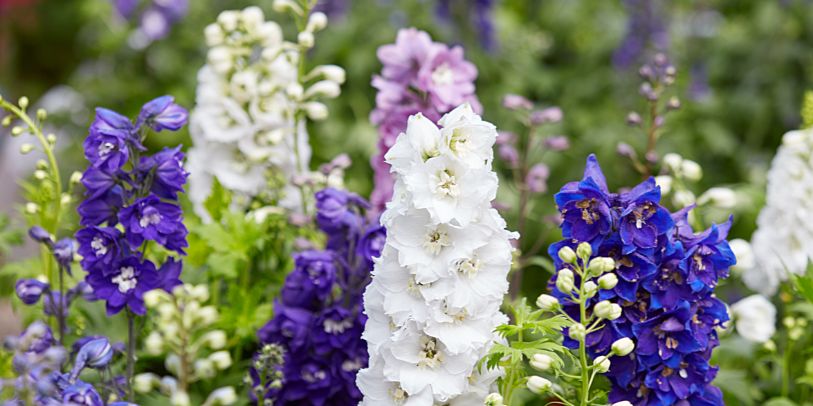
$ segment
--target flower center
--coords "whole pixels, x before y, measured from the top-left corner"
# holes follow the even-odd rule
[[[390,391],[390,395],[393,401],[398,405],[400,405],[409,397],[407,393],[399,386],[399,387],[394,388]]]
[[[321,370],[317,370],[312,372],[310,371],[305,371],[302,375],[303,379],[309,383],[313,383],[319,381],[324,380],[326,376],[325,372]]]
[[[433,230],[426,235],[424,240],[423,247],[428,251],[434,256],[436,256],[441,252],[443,248],[450,245],[448,234],[444,231],[439,228],[434,230]]]
[[[455,128],[452,133],[452,136],[450,142],[450,149],[455,152],[459,152],[466,149],[468,145],[469,141],[469,137],[467,133],[464,129],[460,128]]]
[[[656,211],[655,207],[651,203],[647,202],[634,210],[632,214],[633,214],[635,221],[636,228],[641,229],[646,222]]]
[[[454,81],[454,73],[448,64],[444,63],[437,67],[433,72],[431,76],[433,83],[437,86],[442,86],[452,84]]]
[[[98,148],[98,153],[99,157],[104,157],[106,156],[115,149],[115,145],[109,142],[105,142],[101,144],[100,144]]]
[[[586,224],[590,225],[599,220],[599,215],[595,212],[594,208],[595,204],[595,199],[583,199],[575,204],[577,208],[581,209],[582,219]]]
[[[471,278],[475,276],[478,272],[481,266],[481,261],[477,258],[472,258],[468,259],[459,260],[457,264],[457,271]]]
[[[445,169],[437,174],[437,183],[435,188],[435,192],[443,196],[455,198],[460,195],[459,187],[456,181],[456,178],[452,172],[448,169]]]
[[[359,359],[355,358],[356,359],[349,360],[345,360],[342,364],[342,369],[347,372],[350,372],[357,371],[363,367],[362,363]]]
[[[338,334],[342,333],[352,326],[352,320],[341,320],[337,321],[332,319],[326,319],[323,324],[324,331],[330,334]]]
[[[436,368],[442,361],[442,356],[437,347],[437,342],[435,338],[427,337],[423,336],[421,340],[422,344],[419,354],[419,360],[417,365],[420,367]]]
[[[91,241],[91,247],[94,253],[97,257],[105,255],[108,251],[103,239],[97,236]]]
[[[120,274],[112,278],[112,282],[118,285],[118,290],[122,293],[126,293],[135,288],[137,284],[137,280],[135,277],[135,271],[133,267],[128,266],[120,268]]]
[[[157,209],[151,208],[147,208],[144,212],[142,216],[139,221],[139,225],[144,228],[150,225],[156,225],[160,223],[162,218],[160,214]]]

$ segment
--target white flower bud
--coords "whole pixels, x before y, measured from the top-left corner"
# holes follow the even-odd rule
[[[596,257],[590,261],[588,268],[588,274],[595,276],[599,276],[606,272],[608,272],[615,269],[615,262],[612,258],[604,257]]]
[[[178,385],[178,381],[173,377],[169,376],[165,376],[160,379],[159,385],[161,393],[165,394],[165,395],[169,396],[177,391]]]
[[[540,371],[544,372],[549,370],[555,361],[553,358],[546,354],[540,354],[534,354],[530,361],[530,365],[534,368]]]
[[[581,324],[575,324],[569,327],[568,336],[572,339],[579,341],[583,340],[586,335],[586,327]]]
[[[660,176],[656,176],[655,179],[656,183],[660,188],[663,195],[669,194],[671,191],[673,182],[673,178],[668,175],[662,175]]]
[[[256,34],[261,40],[262,45],[266,47],[277,46],[282,42],[282,32],[280,26],[276,23],[272,21],[265,21],[257,30]]]
[[[274,0],[272,7],[275,12],[281,13],[290,10],[298,15],[302,15],[302,10],[300,6],[293,0]]]
[[[259,7],[255,6],[249,6],[241,11],[241,16],[243,24],[247,31],[253,32],[260,27],[263,23],[265,19],[263,12]]]
[[[596,295],[598,291],[598,286],[592,281],[586,281],[583,286],[584,290],[583,294],[586,298],[590,298]]]
[[[145,293],[143,297],[144,302],[147,307],[151,308],[155,308],[158,304],[162,302],[164,290],[155,289]]]
[[[217,22],[222,26],[225,31],[231,31],[236,30],[240,15],[239,11],[232,10],[228,10],[220,13],[217,18]]]
[[[207,60],[214,71],[220,74],[226,74],[232,67],[233,61],[233,57],[230,50],[224,46],[217,46],[210,49],[207,55]]]
[[[35,170],[34,173],[34,177],[39,180],[42,180],[46,178],[47,177],[47,173],[45,171],[41,170]]]
[[[557,273],[556,287],[563,293],[569,294],[573,290],[574,286],[574,279],[573,272],[568,269],[562,269]]]
[[[577,247],[576,252],[577,256],[580,258],[585,260],[589,258],[592,254],[592,248],[590,244],[590,243],[585,242],[581,242]]]
[[[617,285],[618,281],[617,276],[613,273],[607,273],[599,278],[598,284],[601,289],[608,290],[613,289]]]
[[[29,214],[36,214],[39,210],[39,205],[36,205],[38,204],[32,202],[28,202],[25,206],[25,212]]]
[[[306,113],[309,118],[315,121],[319,121],[324,119],[328,117],[328,109],[326,105],[320,102],[309,102],[305,103],[303,107]]]
[[[201,343],[202,343],[210,348],[215,350],[224,348],[226,344],[227,338],[225,332],[221,330],[215,330],[208,332],[201,337]]]
[[[298,83],[292,83],[286,88],[286,92],[292,99],[297,100],[301,98],[304,92],[302,86]]]
[[[19,98],[18,103],[19,107],[24,110],[28,107],[29,103],[29,99],[25,96],[23,96]]]
[[[317,32],[323,30],[327,26],[328,22],[328,18],[324,13],[320,12],[314,12],[310,16],[306,26],[306,31],[313,32]]]
[[[324,96],[328,98],[335,98],[341,93],[340,86],[335,82],[327,80],[323,80],[315,83],[306,90],[304,96],[307,99],[318,96]]]
[[[33,152],[34,146],[31,144],[27,143],[20,145],[20,153],[24,155],[30,153],[32,150]]]
[[[684,207],[695,203],[696,199],[694,194],[690,191],[686,190],[680,190],[675,193],[673,197],[673,201],[676,206]]]
[[[614,355],[621,356],[625,356],[629,354],[634,350],[635,346],[634,342],[629,337],[624,337],[617,340],[613,343],[611,347],[611,351]]]
[[[536,305],[541,309],[547,311],[553,311],[559,308],[559,304],[558,299],[550,295],[546,294],[541,294],[536,301]]]
[[[57,139],[55,134],[51,133],[49,133],[48,135],[47,133],[46,139],[49,144],[53,145],[56,143]]]
[[[202,406],[220,406],[231,405],[237,402],[237,395],[233,387],[223,387],[217,389],[210,393],[205,402]]]
[[[219,24],[209,24],[204,31],[205,38],[207,46],[212,47],[222,44],[224,40],[224,33]]]
[[[605,373],[610,370],[611,363],[610,359],[605,356],[600,356],[595,358],[593,362],[594,367],[595,367],[597,372],[601,373]]]
[[[205,306],[198,311],[198,316],[200,319],[202,324],[206,325],[210,325],[216,321],[218,317],[218,313],[215,307],[211,306]]]
[[[181,361],[177,354],[169,354],[165,359],[165,365],[166,369],[174,375],[179,375],[180,369]]]
[[[162,353],[163,349],[164,341],[162,336],[157,332],[154,331],[149,334],[145,340],[145,348],[148,353],[152,355],[158,355]]]
[[[558,255],[560,259],[566,263],[571,263],[575,262],[576,258],[576,254],[573,249],[567,246],[563,246],[558,252]]]
[[[549,380],[539,376],[532,376],[528,378],[527,384],[527,388],[531,391],[536,394],[541,394],[548,391],[552,388],[552,384]]]
[[[714,187],[709,189],[705,192],[696,200],[699,205],[710,204],[720,208],[729,209],[735,207],[737,203],[737,199],[736,192],[729,188],[721,187]]]
[[[313,33],[308,31],[304,31],[297,34],[297,43],[301,46],[305,48],[311,48],[314,46],[315,40]]]
[[[218,351],[209,355],[208,359],[212,362],[215,367],[220,370],[224,370],[232,365],[232,359],[228,351]]]
[[[194,362],[194,372],[196,377],[203,379],[213,378],[216,374],[215,364],[210,359],[206,359],[199,359]]]
[[[160,381],[158,376],[152,373],[143,373],[133,376],[133,388],[136,392],[141,393],[148,393],[152,391],[154,387],[158,385]]]
[[[335,82],[341,84],[345,82],[346,78],[346,73],[344,69],[336,65],[320,65],[312,70],[308,75],[309,78],[315,78],[320,76],[327,80]]]
[[[504,406],[504,400],[502,396],[498,393],[494,392],[496,393],[489,393],[484,400],[484,406]]]
[[[594,314],[598,317],[602,319],[610,320],[614,320],[620,317],[622,312],[621,306],[617,304],[609,302],[607,299],[596,304],[594,308]]]
[[[701,166],[697,163],[690,160],[686,159],[682,161],[680,166],[682,174],[685,178],[691,181],[699,181],[702,177],[702,170]]]
[[[189,287],[189,294],[192,299],[201,302],[206,302],[209,298],[209,291],[207,285],[197,285]]]
[[[679,173],[683,159],[681,156],[675,153],[667,153],[663,158],[663,163],[670,169],[672,173]]]
[[[172,394],[170,398],[170,402],[172,406],[190,406],[191,402],[189,396],[186,392],[181,391],[177,391]]]
[[[70,183],[75,184],[76,184],[80,183],[83,176],[83,174],[82,173],[78,171],[74,171],[71,175],[70,179]]]
[[[11,133],[12,136],[17,136],[21,135],[24,131],[22,127],[18,126],[16,126],[12,128]]]

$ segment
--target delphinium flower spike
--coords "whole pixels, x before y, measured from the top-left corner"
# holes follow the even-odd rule
[[[105,301],[107,314],[112,316],[126,309],[128,321],[127,381],[131,382],[134,368],[135,336],[134,317],[145,315],[144,294],[153,289],[164,289],[168,292],[181,283],[179,277],[182,265],[177,256],[185,255],[187,230],[183,223],[183,215],[178,202],[178,194],[183,192],[188,174],[183,168],[184,154],[178,148],[166,148],[152,155],[147,155],[143,142],[150,131],[176,131],[186,123],[187,112],[167,95],[146,103],[135,122],[111,110],[99,108],[84,144],[85,155],[90,163],[81,180],[86,189],[85,199],[78,207],[82,228],[76,234],[82,266],[87,273],[86,281],[92,287],[95,298]],[[159,267],[149,256],[149,250],[160,247],[169,254]],[[128,390],[132,399],[132,384]]]
[[[555,197],[563,219],[562,228],[564,240],[552,245],[549,250],[558,271],[550,283],[550,289],[565,311],[578,321],[582,318],[569,295],[568,289],[575,278],[568,265],[572,259],[566,252],[590,251],[590,255],[609,258],[615,266],[596,281],[596,295],[588,304],[587,314],[608,315],[602,329],[584,332],[586,349],[593,358],[613,356],[606,374],[612,384],[609,401],[628,401],[636,405],[662,405],[685,404],[722,405],[720,390],[711,385],[717,369],[709,365],[712,350],[718,343],[716,329],[728,320],[726,305],[712,294],[720,280],[728,276],[728,270],[736,261],[726,239],[731,220],[699,233],[694,232],[687,218],[691,206],[672,214],[660,205],[660,190],[652,177],[624,193],[612,193],[595,157],[590,155],[582,181],[567,183]],[[565,344],[574,348],[579,346],[581,333],[566,332]],[[626,356],[621,349],[624,338],[630,339],[636,348]],[[550,300],[539,300],[544,304]]]
[[[406,130],[409,117],[418,113],[435,122],[456,107],[467,102],[477,114],[482,110],[475,93],[474,81],[477,76],[477,68],[463,57],[464,50],[458,46],[452,47],[432,41],[428,33],[411,28],[399,30],[395,44],[381,46],[376,54],[383,65],[381,73],[373,78],[372,84],[378,91],[376,98],[376,107],[369,118],[379,129],[378,154],[372,158],[371,164],[375,172],[375,187],[370,199],[375,213],[380,213],[393,195],[394,179],[386,162],[385,155],[395,142],[398,135]]]
[[[464,104],[441,118],[438,126],[422,114],[411,116],[407,127],[387,153],[386,158],[396,176],[395,193],[381,220],[389,233],[381,257],[376,259],[372,282],[365,291],[364,306],[368,318],[364,334],[370,356],[370,366],[359,373],[357,382],[364,396],[363,405],[386,405],[407,402],[414,405],[453,404],[482,404],[501,372],[497,369],[476,369],[475,365],[488,351],[495,339],[494,328],[508,320],[498,309],[508,288],[506,277],[512,261],[511,239],[518,237],[505,229],[505,222],[491,206],[497,190],[498,179],[491,169],[493,154],[492,150],[497,134],[495,127],[478,116],[469,104]]]

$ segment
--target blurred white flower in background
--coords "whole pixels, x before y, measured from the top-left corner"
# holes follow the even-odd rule
[[[767,299],[763,295],[756,294],[747,297],[735,303],[730,307],[731,313],[734,319],[735,327],[738,334],[747,340],[758,343],[765,343],[773,336],[776,330],[776,307]]]

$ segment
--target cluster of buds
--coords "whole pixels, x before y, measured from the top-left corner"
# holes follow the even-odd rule
[[[630,338],[621,338],[612,343],[611,350],[608,354],[595,357],[591,362],[584,351],[586,335],[604,328],[603,322],[619,319],[622,313],[621,306],[608,300],[598,300],[600,290],[613,290],[618,283],[618,277],[614,272],[616,268],[615,260],[608,257],[594,257],[590,243],[582,242],[574,250],[566,245],[557,252],[560,259],[571,267],[557,271],[555,288],[571,303],[579,308],[579,319],[573,317],[563,308],[561,300],[549,294],[542,294],[537,298],[536,305],[543,311],[562,315],[568,322],[566,328],[568,337],[578,343],[582,364],[582,376],[589,374],[606,373],[611,368],[610,356],[625,356],[631,353],[636,346]],[[537,371],[560,376],[565,365],[559,358],[545,352],[539,352],[531,357],[530,366]],[[529,377],[526,384],[529,390],[538,394],[549,392],[561,399],[562,395],[557,393],[553,383],[549,379],[535,375]]]
[[[660,175],[655,177],[656,182],[660,186],[662,195],[671,195],[673,206],[678,207],[684,207],[692,205],[716,207],[722,209],[731,209],[737,206],[738,200],[736,192],[730,188],[722,187],[712,187],[697,197],[691,190],[691,184],[700,181],[703,175],[702,167],[696,162],[685,158],[675,153],[668,153],[663,158],[663,163]]]
[[[277,344],[272,343],[270,344],[264,344],[253,360],[251,369],[244,379],[244,383],[251,388],[250,394],[253,400],[262,399],[262,406],[272,406],[274,401],[271,397],[267,396],[268,392],[279,390],[282,386],[283,377],[282,368],[284,361],[284,352],[283,347]]]
[[[637,170],[642,173],[650,173],[652,168],[659,159],[654,147],[659,136],[658,132],[664,124],[666,115],[670,112],[677,110],[681,107],[681,101],[675,96],[668,97],[669,88],[675,83],[677,71],[675,66],[671,64],[665,54],[657,53],[651,61],[645,64],[638,70],[642,81],[637,92],[646,100],[647,110],[646,118],[636,111],[629,112],[626,118],[627,125],[636,128],[641,128],[646,132],[647,144],[642,162],[634,148],[625,143],[619,143],[617,149],[619,155],[629,158]]]
[[[151,325],[153,329],[146,338],[145,345],[147,352],[152,355],[166,355],[165,366],[174,376],[160,377],[152,373],[138,374],[134,379],[134,389],[141,393],[148,393],[157,387],[164,395],[169,396],[172,406],[187,406],[192,404],[188,391],[189,385],[194,382],[212,379],[232,365],[230,352],[223,350],[228,342],[224,331],[209,328],[218,320],[218,313],[214,306],[205,305],[209,298],[208,288],[204,285],[181,285],[174,288],[171,295],[162,290],[154,290],[147,293],[144,298],[146,306],[158,315]],[[238,399],[233,387],[222,387],[210,393],[203,405],[209,406],[234,404]]]

